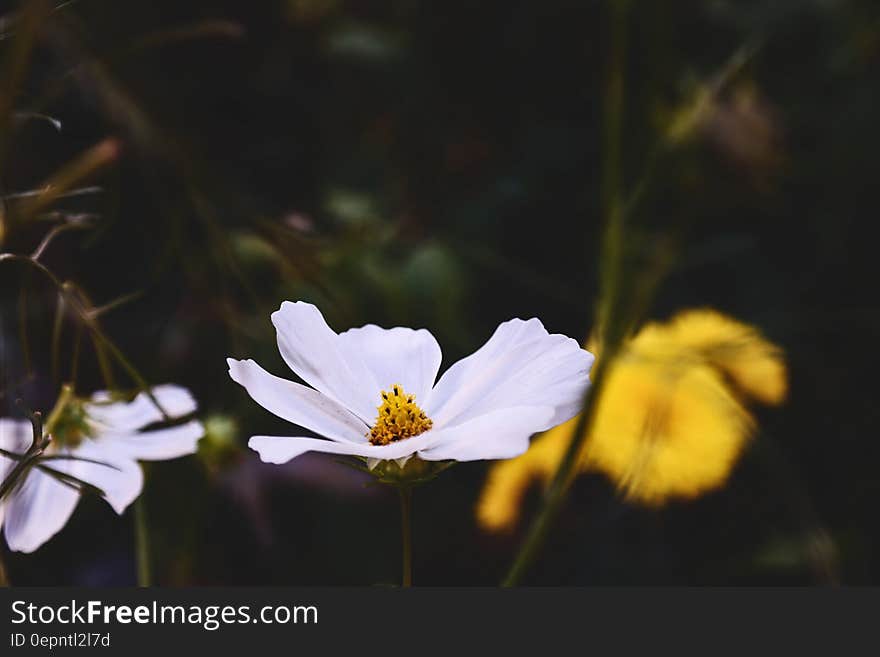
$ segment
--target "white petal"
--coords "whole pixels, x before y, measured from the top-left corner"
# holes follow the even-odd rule
[[[18,454],[24,454],[32,442],[33,435],[32,424],[28,421],[9,418],[0,418],[0,449]],[[7,471],[14,466],[15,460],[0,454],[0,482],[4,479]]]
[[[87,412],[90,418],[109,428],[121,430],[135,430],[155,422],[159,422],[165,419],[161,411],[145,392],[141,392],[130,402],[110,402],[111,397],[107,391],[101,391],[92,395],[92,404],[88,405]],[[153,396],[169,418],[178,418],[196,411],[196,403],[191,393],[185,388],[171,384],[157,386],[151,389]]]
[[[555,413],[554,407],[528,407],[524,406],[494,411],[453,427],[429,431],[421,435],[382,446],[366,444],[337,443],[333,441],[299,437],[253,436],[248,446],[259,453],[263,462],[281,464],[309,451],[366,457],[370,470],[381,460],[393,459],[403,463],[415,453],[428,460],[470,460],[508,458],[526,452],[531,435],[543,430]]]
[[[17,454],[24,454],[32,442],[32,426],[29,421],[10,418],[0,418],[0,448],[6,451]],[[16,460],[0,454],[0,483],[15,466]],[[8,494],[5,499],[0,501],[0,527],[2,527],[6,508],[11,500]]]
[[[589,381],[589,373],[593,360],[593,355],[582,349],[575,340],[558,334],[549,334],[538,319],[525,320],[513,319],[500,325],[491,338],[475,353],[457,362],[445,372],[431,393],[426,410],[436,426],[443,427],[452,426],[495,410],[520,406],[552,406],[556,411],[543,430],[570,419],[578,412]]]
[[[21,420],[12,418],[0,417],[0,448],[10,451],[21,452],[26,450],[31,443],[33,435],[31,422],[25,420]]]
[[[369,427],[342,406],[323,394],[305,386],[271,375],[252,360],[239,361],[229,358],[227,361],[231,378],[244,387],[252,398],[259,404],[276,415],[288,421],[330,438],[349,442],[366,443]]]
[[[278,345],[282,356],[290,368],[307,383],[354,413],[367,423],[371,423],[375,418],[379,388],[370,371],[356,354],[343,353],[338,335],[326,324],[319,310],[311,303],[285,301],[271,317],[277,332]]]
[[[522,406],[491,412],[455,426],[446,428],[439,431],[442,436],[433,446],[419,451],[419,456],[425,460],[447,460],[466,461],[488,459],[503,459],[515,457],[523,453],[528,449],[530,436],[544,429],[554,416],[556,411],[552,406]]]
[[[204,426],[199,422],[194,420],[184,424],[155,430],[119,435],[105,434],[95,441],[99,444],[106,442],[112,442],[114,447],[136,460],[147,461],[166,460],[196,453],[198,442],[204,435]]]
[[[5,500],[0,515],[10,549],[23,552],[33,552],[64,527],[77,504],[80,493],[72,487],[58,481],[47,473],[35,467],[30,469],[20,487]],[[101,440],[87,439],[74,450],[50,450],[47,455],[69,455],[101,462],[107,465],[74,459],[54,458],[42,462],[45,467],[64,473],[100,488],[115,511],[121,514],[141,491],[143,481],[141,469],[133,459],[111,444],[102,444]],[[0,442],[5,447],[12,442],[10,435],[19,444],[11,450],[21,452],[30,444],[30,424],[25,422],[16,427],[8,421],[0,423]]]
[[[432,334],[425,329],[416,330],[402,327],[385,329],[372,324],[342,332],[338,335],[343,353],[349,358],[361,358],[382,390],[388,390],[394,384],[400,384],[407,393],[415,395],[417,405],[425,404],[435,381],[442,357],[440,347]],[[373,399],[375,407],[382,400]],[[378,390],[374,393],[378,398]]]
[[[63,528],[70,517],[79,499],[79,492],[57,481],[34,467],[29,471],[21,485],[7,500],[4,523],[4,531],[8,545],[11,550],[29,553],[34,551]]]
[[[107,501],[119,515],[137,498],[143,488],[143,475],[139,464],[120,447],[113,445],[111,441],[86,439],[77,447],[64,453],[90,461],[70,459],[54,459],[44,464],[58,471],[66,473],[101,489]]]
[[[306,452],[312,451],[344,455],[350,455],[382,460],[403,458],[411,455],[420,450],[432,445],[443,436],[440,432],[429,431],[416,437],[398,441],[387,445],[377,446],[369,444],[340,443],[335,441],[301,437],[257,436],[251,437],[248,444],[250,448],[258,452],[263,462],[278,464],[285,463]]]

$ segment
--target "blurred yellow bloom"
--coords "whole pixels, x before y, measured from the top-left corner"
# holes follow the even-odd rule
[[[608,371],[593,426],[579,469],[605,472],[628,499],[657,506],[672,498],[693,498],[724,483],[755,426],[745,404],[750,399],[773,405],[783,402],[788,387],[783,354],[756,329],[711,310],[693,310],[680,313],[666,323],[650,323],[626,344]],[[559,464],[577,422],[577,417],[537,438],[525,455],[493,465],[477,507],[477,518],[484,528],[498,530],[510,528],[518,517],[521,499],[533,481],[547,483]]]
[[[784,400],[787,390],[786,368],[780,349],[765,339],[757,329],[711,310],[694,310],[680,313],[666,324],[649,324],[640,333],[634,342],[636,348],[648,351],[664,348],[664,344],[671,345],[685,354],[689,353],[714,368],[732,384],[734,391],[742,397],[749,397],[769,405],[777,405]]]

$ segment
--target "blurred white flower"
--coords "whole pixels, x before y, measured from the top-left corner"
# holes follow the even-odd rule
[[[139,393],[132,402],[113,402],[108,392],[98,392],[88,401],[70,400],[52,431],[52,440],[38,466],[32,466],[19,484],[0,503],[0,520],[9,548],[14,551],[33,552],[64,527],[79,500],[81,492],[75,484],[67,483],[47,472],[47,468],[98,488],[115,511],[121,515],[142,491],[143,477],[138,461],[166,460],[193,453],[204,431],[200,422],[194,420],[175,426],[147,431],[138,431],[146,426],[166,419],[146,393]],[[196,402],[186,389],[173,385],[163,385],[152,388],[152,394],[170,419],[180,418],[196,411]],[[0,446],[5,452],[24,454],[32,441],[32,426],[29,421],[0,417]],[[0,454],[0,482],[10,471],[16,462],[11,458]]]
[[[248,443],[266,463],[284,463],[308,451],[363,456],[371,468],[385,460],[396,460],[401,467],[414,454],[426,461],[512,458],[527,451],[530,436],[570,419],[580,410],[593,358],[571,338],[547,332],[539,319],[514,319],[500,325],[488,342],[473,354],[452,365],[434,385],[441,361],[441,349],[427,329],[381,328],[372,324],[337,334],[327,325],[318,308],[305,302],[284,302],[272,316],[281,354],[288,366],[312,388],[271,375],[252,360],[227,360],[231,377],[245,388],[257,403],[281,418],[328,438],[253,436]]]

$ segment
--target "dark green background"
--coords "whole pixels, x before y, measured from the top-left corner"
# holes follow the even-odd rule
[[[499,322],[514,317],[540,316],[549,329],[583,339],[590,331],[597,294],[605,92],[610,23],[608,2],[354,2],[309,0],[266,2],[80,0],[55,13],[42,34],[16,108],[46,112],[64,122],[60,134],[39,120],[18,125],[2,175],[3,193],[35,187],[70,158],[109,134],[123,141],[123,156],[96,179],[104,193],[58,203],[65,209],[99,213],[96,230],[59,237],[45,260],[60,276],[78,281],[99,304],[137,290],[141,296],[107,315],[103,325],[151,381],[190,385],[207,415],[233,416],[241,446],[251,434],[289,431],[227,378],[225,356],[253,357],[275,374],[286,375],[268,317],[283,298],[316,301],[337,331],[368,322],[429,327],[444,348],[444,367],[481,344]],[[638,185],[667,117],[746,45],[757,49],[730,85],[748,84],[758,94],[763,133],[739,115],[663,160],[626,236],[648,252],[668,236],[683,236],[648,314],[661,319],[680,308],[710,305],[758,326],[789,354],[792,394],[784,408],[761,412],[762,432],[723,491],[655,513],[622,503],[601,476],[581,478],[529,584],[610,584],[877,583],[878,563],[876,354],[876,246],[868,227],[876,218],[880,41],[880,5],[873,1],[742,1],[634,2],[629,12],[622,161],[625,189]],[[328,457],[308,457],[284,467],[260,466],[254,454],[245,451],[221,462],[211,455],[149,466],[146,498],[154,534],[157,582],[164,584],[393,584],[398,578],[399,532],[394,491],[365,487],[361,475]],[[496,538],[477,531],[472,509],[488,466],[468,462],[415,493],[415,580],[421,584],[492,584],[501,578],[522,533]],[[121,521],[99,500],[87,499],[62,533],[35,554],[7,557],[15,583],[125,584],[134,582],[130,512]],[[14,307],[24,281],[19,269],[0,271],[0,344],[5,413],[19,395],[35,408],[51,406],[57,389],[47,363],[54,297],[47,287],[32,288],[29,333],[38,376],[25,387],[14,385],[24,373]],[[8,234],[2,251],[29,252],[47,229],[32,222]],[[91,352],[86,349],[78,384],[83,393],[103,386]]]

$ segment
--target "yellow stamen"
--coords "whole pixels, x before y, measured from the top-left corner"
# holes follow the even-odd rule
[[[369,435],[369,443],[376,445],[385,445],[421,434],[430,429],[433,423],[415,402],[415,395],[407,394],[399,384],[393,384],[390,390],[381,392],[382,402],[377,408],[378,415]]]

